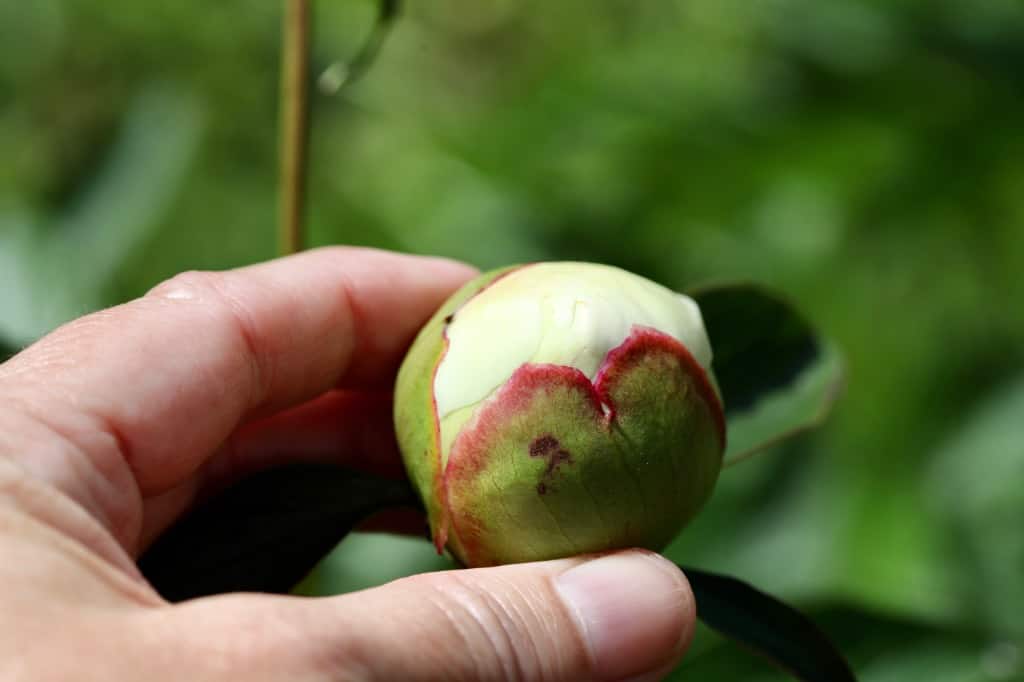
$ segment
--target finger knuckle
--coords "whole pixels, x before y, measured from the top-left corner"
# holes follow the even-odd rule
[[[145,296],[184,300],[200,300],[212,294],[216,296],[219,286],[218,281],[222,276],[220,272],[192,270],[177,274],[152,288]]]
[[[219,329],[227,343],[237,347],[236,357],[245,359],[249,365],[255,402],[265,393],[271,380],[273,367],[267,354],[261,351],[268,345],[255,324],[244,303],[232,294],[232,282],[230,273],[207,271],[185,271],[156,286],[147,294],[147,298],[156,297],[171,301],[182,301],[195,304],[207,315],[206,326],[207,334]]]

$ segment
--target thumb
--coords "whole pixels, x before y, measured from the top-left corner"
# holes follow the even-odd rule
[[[601,556],[421,575],[349,595],[320,599],[235,595],[200,600],[175,607],[192,611],[187,622],[207,626],[191,632],[209,645],[211,638],[233,638],[229,650],[241,654],[228,666],[236,679],[285,680],[595,680],[658,679],[672,668],[689,643],[695,620],[694,600],[688,583],[677,567],[656,554],[634,550]],[[252,672],[238,679],[239,671]]]

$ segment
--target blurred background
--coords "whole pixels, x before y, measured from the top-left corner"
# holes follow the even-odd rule
[[[743,278],[767,282],[787,294],[845,350],[849,389],[826,428],[724,473],[712,503],[667,552],[680,562],[736,575],[802,606],[842,645],[865,682],[1024,680],[1024,38],[1024,4],[1017,0],[410,0],[366,78],[334,95],[314,94],[308,234],[312,244],[358,244],[465,259],[483,268],[534,259],[581,259],[615,263],[680,289],[704,279]],[[233,267],[274,256],[280,2],[0,0],[0,345],[10,353],[68,318],[136,296],[181,269]],[[312,595],[351,590],[446,565],[424,541],[354,534],[299,589]],[[358,51],[377,11],[372,0],[320,0],[316,5],[314,63],[318,72]],[[703,631],[674,680],[783,680],[758,660]]]

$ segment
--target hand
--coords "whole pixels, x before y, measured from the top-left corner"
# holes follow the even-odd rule
[[[694,603],[687,581],[673,565],[654,554],[638,552],[418,576],[353,594],[329,598],[228,594],[169,605],[146,583],[133,563],[137,554],[203,495],[248,472],[291,459],[327,460],[378,471],[401,471],[390,423],[389,387],[402,354],[421,325],[451,291],[473,274],[468,267],[446,261],[355,249],[326,249],[224,273],[186,273],[160,285],[143,298],[72,321],[0,367],[0,680],[614,680],[667,673],[685,649],[693,629]]]

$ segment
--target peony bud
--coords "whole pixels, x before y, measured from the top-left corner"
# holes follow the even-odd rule
[[[459,290],[421,331],[399,371],[395,399],[396,430],[408,473],[425,505],[437,550],[446,547],[468,567],[547,559],[632,546],[661,550],[708,500],[720,470],[725,443],[724,413],[711,370],[711,350],[697,303],[648,280],[613,267],[583,263],[538,263],[485,273]]]

